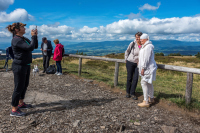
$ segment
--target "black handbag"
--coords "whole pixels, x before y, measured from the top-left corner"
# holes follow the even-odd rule
[[[49,74],[55,74],[56,73],[56,69],[55,65],[51,65],[47,68],[46,73]]]

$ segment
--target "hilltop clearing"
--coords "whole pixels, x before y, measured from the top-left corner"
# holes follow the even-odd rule
[[[0,124],[0,131],[3,132],[62,132],[70,133],[79,132],[115,132],[122,131],[128,133],[138,132],[142,133],[151,132],[161,133],[169,131],[172,132],[192,132],[196,133],[200,131],[200,120],[199,116],[194,114],[192,116],[180,110],[178,110],[171,105],[162,106],[161,101],[153,105],[149,108],[141,108],[137,106],[137,103],[141,101],[141,97],[137,102],[130,99],[124,98],[124,91],[113,92],[102,84],[90,80],[78,78],[75,77],[66,73],[60,77],[53,75],[41,74],[33,77],[31,73],[30,82],[25,101],[34,105],[34,108],[24,111],[27,112],[27,116],[21,118],[11,117],[9,115],[11,107],[10,105],[13,88],[13,75],[11,71],[5,73],[1,69],[0,76],[1,76],[0,87],[1,92],[0,95]]]

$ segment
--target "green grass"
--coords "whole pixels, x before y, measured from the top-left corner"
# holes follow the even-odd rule
[[[184,94],[185,96],[186,82],[187,74],[182,72],[173,71],[158,69],[157,72],[156,79],[157,80],[153,82],[155,92],[154,94],[157,99],[164,99],[168,101],[170,101],[178,105],[179,107],[184,108],[191,110],[200,110],[200,75],[198,75],[194,74],[193,83],[192,98],[192,100],[191,104],[187,105],[185,103],[185,99]],[[114,79],[115,63],[113,62],[94,60],[83,59],[82,70],[81,77],[94,80],[101,82],[105,82],[108,86],[114,87]],[[200,59],[190,57],[186,58],[178,58],[170,57],[166,56],[168,57],[155,57],[156,61],[160,63],[165,64],[171,63],[179,61],[184,62],[185,66],[191,67],[188,63],[194,63],[198,65],[200,65]],[[78,75],[78,58],[66,57],[65,56],[64,61],[65,62],[62,61],[63,72],[75,75]],[[126,89],[126,80],[127,76],[126,67],[124,63],[120,63],[119,71],[118,84],[118,88],[124,90]],[[115,58],[122,59],[124,58],[124,54],[119,54],[115,55],[108,55],[105,57],[110,58]],[[142,94],[142,88],[140,83],[140,79],[139,79],[137,87],[136,92]],[[42,69],[42,59],[38,59],[40,60],[35,60],[34,59],[33,64],[39,64],[39,68]],[[3,61],[0,61],[0,69],[3,63],[3,65],[4,65]],[[50,65],[54,63],[51,58],[50,63]]]

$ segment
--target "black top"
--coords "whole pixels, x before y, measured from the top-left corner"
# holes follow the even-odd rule
[[[31,37],[31,42],[28,38],[22,37],[15,35],[12,40],[12,42],[11,42],[14,55],[14,59],[13,62],[20,65],[26,65],[30,63],[32,63],[32,52],[33,50],[38,48],[38,40],[36,35],[35,35]]]
[[[51,57],[53,48],[50,40],[47,40],[47,56]],[[41,49],[43,50],[43,48],[44,43],[42,41],[41,45]],[[44,56],[44,52],[42,51],[42,53]]]

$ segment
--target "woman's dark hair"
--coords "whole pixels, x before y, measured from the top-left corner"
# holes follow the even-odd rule
[[[13,34],[13,37],[16,33],[15,29],[19,29],[20,31],[20,26],[25,26],[27,25],[19,22],[16,23],[11,24],[13,25],[9,25],[6,27],[8,30],[9,31]]]
[[[136,34],[138,36],[140,36],[144,33],[140,32],[137,32],[135,35],[136,38]]]

